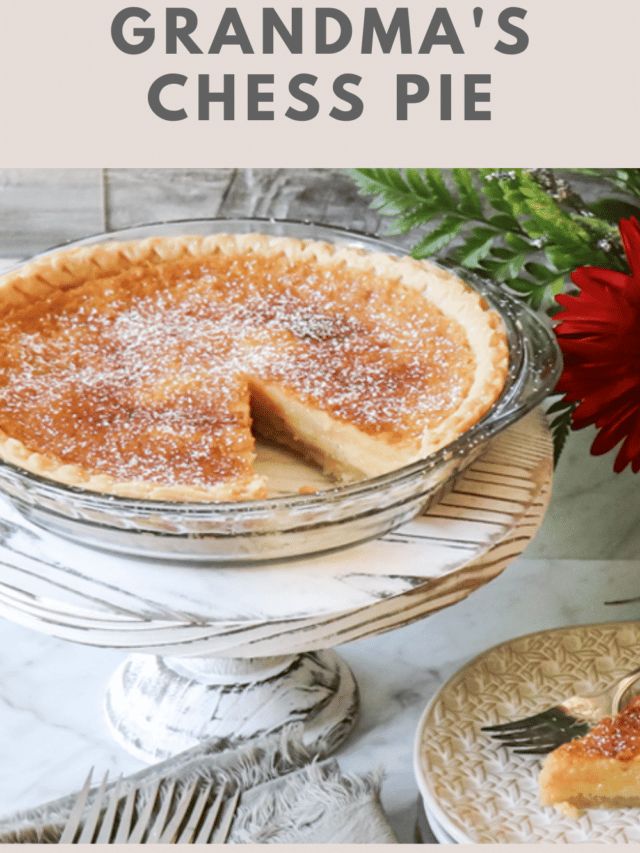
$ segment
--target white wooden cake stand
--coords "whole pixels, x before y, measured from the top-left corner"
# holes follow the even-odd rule
[[[273,731],[294,720],[303,723],[306,739],[325,754],[336,748],[347,735],[358,714],[358,690],[352,674],[331,647],[402,626],[461,600],[499,574],[524,549],[541,522],[549,496],[552,466],[552,445],[543,416],[535,412],[494,439],[486,451],[456,481],[451,491],[423,516],[377,540],[334,553],[283,563],[231,568],[159,562],[104,553],[64,541],[28,523],[9,504],[3,504],[0,531],[0,615],[61,639],[131,652],[113,676],[106,697],[107,720],[118,742],[138,757],[149,762],[164,759],[205,739],[220,739],[221,745]]]

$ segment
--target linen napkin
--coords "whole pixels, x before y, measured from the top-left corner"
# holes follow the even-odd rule
[[[303,745],[299,726],[290,726],[279,733],[254,740],[242,746],[220,750],[219,740],[214,746],[205,743],[164,762],[145,769],[121,782],[121,792],[124,796],[132,786],[141,786],[142,805],[144,801],[144,789],[160,778],[163,788],[175,780],[178,790],[196,778],[204,783],[213,782],[216,788],[225,784],[229,795],[241,791],[241,799],[229,838],[229,843],[392,843],[396,841],[380,804],[380,774],[363,777],[343,774],[336,760],[321,762]],[[55,801],[0,819],[0,843],[57,843],[77,796],[72,794]],[[90,807],[92,800],[90,795],[85,809]]]

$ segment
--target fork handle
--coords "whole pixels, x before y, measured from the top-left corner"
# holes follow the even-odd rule
[[[616,686],[613,693],[611,705],[613,715],[620,713],[624,706],[623,701],[630,688],[640,679],[640,668],[638,668],[622,678]]]

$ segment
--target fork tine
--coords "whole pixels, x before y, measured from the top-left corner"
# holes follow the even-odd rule
[[[183,821],[188,808],[192,801],[194,791],[198,781],[193,781],[184,788],[172,817],[162,833],[159,843],[173,843]]]
[[[58,843],[72,843],[78,830],[90,788],[94,768],[91,768],[84,784],[78,795],[76,800],[67,820],[65,827]]]
[[[187,824],[176,841],[177,844],[181,844],[192,843],[192,839],[198,828],[206,804],[210,797],[214,782],[210,782],[200,793],[191,813]]]
[[[493,733],[514,731],[520,729],[526,729],[538,723],[548,721],[554,713],[565,713],[558,707],[554,707],[539,713],[510,722],[491,726],[482,727],[481,730],[488,733]]]
[[[530,732],[540,731],[543,730],[551,725],[551,721],[543,721],[534,724],[495,731],[485,731],[486,734],[493,738],[499,738],[508,737],[512,735],[518,736],[525,735]]]
[[[121,774],[117,780],[115,785],[109,796],[107,808],[103,817],[95,844],[104,844],[110,842],[119,803],[123,778]]]
[[[522,738],[518,740],[499,744],[500,746],[511,749],[534,747],[549,745],[558,746],[565,742],[565,739],[558,735],[549,734],[545,736],[537,739]]]
[[[126,843],[130,833],[131,822],[133,814],[134,806],[137,794],[137,789],[133,786],[129,791],[126,798],[119,818],[117,831],[113,844],[122,844]]]
[[[102,782],[95,796],[90,809],[84,821],[81,833],[77,843],[80,844],[87,844],[92,842],[95,832],[99,817],[102,811],[104,804],[105,793],[108,776],[108,772],[105,772]]]
[[[501,745],[512,748],[516,747],[537,748],[543,745],[556,747],[588,732],[589,724],[564,713],[562,715],[550,714],[548,721],[525,728],[504,732],[491,732],[487,734]]]
[[[225,803],[223,812],[218,825],[214,830],[212,835],[208,841],[212,844],[224,844],[226,843],[237,812],[238,805],[241,795],[238,789],[232,798]]]
[[[556,743],[546,746],[539,746],[535,748],[525,749],[514,749],[513,752],[515,754],[526,755],[540,755],[547,754],[551,752],[555,749],[561,744],[556,742]]]
[[[511,732],[503,734],[497,734],[489,735],[492,739],[508,745],[510,743],[516,743],[521,740],[526,740],[531,741],[553,736],[561,736],[565,733],[559,729],[554,728],[550,726],[546,726],[528,730],[522,730],[515,732]]]
[[[158,812],[148,834],[148,843],[157,843],[160,839],[167,820],[168,813],[172,803],[176,784],[175,780],[171,780],[164,795],[161,799],[161,804]]]
[[[210,808],[199,832],[194,841],[195,844],[207,844],[214,826],[223,801],[226,790],[226,784],[223,785],[218,793],[214,802]]]
[[[150,822],[152,813],[156,803],[159,788],[162,780],[159,777],[150,787],[147,801],[144,807],[141,811],[130,835],[127,843],[132,844],[137,844],[141,843]]]

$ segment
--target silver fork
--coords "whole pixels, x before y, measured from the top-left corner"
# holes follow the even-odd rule
[[[232,828],[240,797],[239,790],[225,800],[226,785],[219,789],[212,804],[206,807],[213,793],[213,782],[203,786],[198,780],[185,785],[179,797],[175,803],[175,782],[171,781],[162,797],[160,791],[163,779],[159,779],[150,785],[145,784],[130,788],[121,806],[122,776],[111,790],[107,792],[107,774],[95,793],[88,810],[86,806],[90,795],[93,771],[91,771],[75,802],[58,843],[105,843],[124,844],[157,843],[226,843]],[[143,786],[147,798],[134,824],[133,819]]]
[[[572,696],[558,704],[533,715],[503,724],[482,727],[482,730],[505,746],[512,749],[519,754],[545,754],[552,751],[561,745],[585,734],[598,722],[607,716],[616,714],[627,705],[634,694],[633,689],[640,680],[640,668],[620,678],[612,687],[600,693],[587,696]]]

